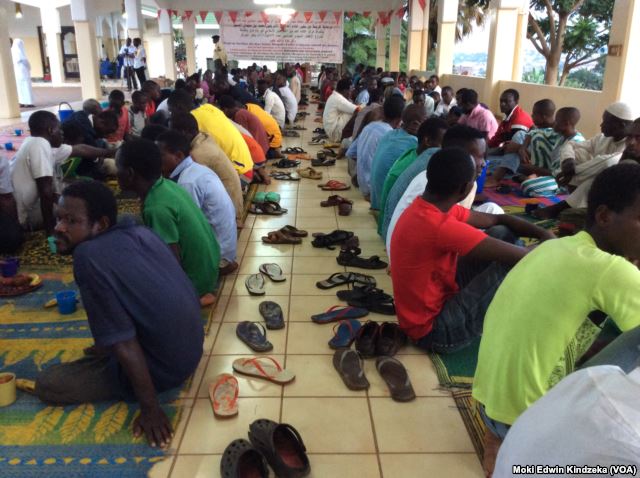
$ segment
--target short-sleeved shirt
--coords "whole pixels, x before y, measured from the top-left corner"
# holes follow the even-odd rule
[[[556,133],[553,128],[536,128],[529,131],[526,135],[530,137],[529,149],[532,165],[540,168],[551,169],[552,155],[553,150],[562,138],[560,134]]]
[[[262,124],[267,134],[269,141],[269,146],[272,148],[280,148],[282,144],[282,133],[278,124],[274,117],[268,113],[257,104],[247,104],[247,110],[258,118]]]
[[[48,141],[41,137],[28,137],[22,144],[13,161],[11,177],[12,186],[17,208],[19,222],[24,226],[37,227],[41,225],[42,219],[38,190],[36,180],[40,178],[51,177],[55,187],[54,173],[58,163],[70,156],[72,148],[68,145],[63,145],[59,148],[53,149]]]
[[[280,127],[284,128],[286,117],[286,112],[284,104],[282,100],[275,92],[268,88],[263,95],[264,103],[264,110],[275,118]]]
[[[519,105],[516,105],[509,115],[500,123],[496,132],[493,136],[489,136],[490,139],[488,143],[488,147],[499,147],[504,142],[510,140],[514,134],[519,131],[527,132],[534,124],[532,119],[529,114],[522,109]]]
[[[459,124],[469,126],[487,134],[487,138],[493,138],[493,137],[498,129],[498,123],[495,117],[491,111],[479,104],[468,114],[464,114],[458,121]]]
[[[172,181],[159,178],[149,191],[144,202],[142,215],[144,223],[153,230],[168,244],[178,244],[180,251],[180,258],[183,269],[191,280],[200,296],[214,291],[216,287],[220,257],[220,249],[209,224],[202,212],[185,190]]]
[[[187,157],[177,166],[171,174],[171,178],[187,191],[194,201],[202,211],[212,228],[220,249],[221,258],[235,262],[237,254],[237,231],[235,217],[235,208],[221,181],[215,173],[210,169],[193,161],[192,157]]]
[[[204,335],[199,300],[191,283],[171,251],[158,236],[146,227],[130,224],[115,226],[76,247],[73,254],[74,274],[96,345],[105,347],[136,338],[141,347],[156,390],[160,392],[180,385],[194,372],[202,356]],[[114,357],[113,366],[125,388],[132,391],[128,379]]]
[[[296,100],[295,96],[291,90],[288,86],[284,86],[279,88],[280,95],[285,106],[286,114],[288,121],[292,125],[296,118],[298,110],[298,104]]]
[[[196,119],[198,124],[199,130],[208,134],[215,139],[217,143],[231,161],[234,167],[239,174],[244,174],[253,169],[253,162],[248,148],[240,133],[237,129],[221,110],[210,104],[205,104],[191,111],[191,113]]]
[[[349,148],[347,152],[347,156],[357,158],[357,175],[359,187],[362,194],[366,196],[370,194],[370,186],[372,165],[374,156],[381,138],[387,133],[393,130],[389,123],[382,121],[376,121],[367,125],[358,137]]]
[[[140,111],[136,113],[131,109],[129,109],[129,131],[132,136],[139,137],[141,136],[142,131],[146,125],[147,121],[146,111]]]
[[[458,257],[466,255],[486,238],[486,234],[466,223],[470,214],[468,210],[456,204],[448,212],[444,212],[419,196],[400,217],[392,238],[391,257],[391,272],[396,310],[400,327],[412,339],[417,340],[431,332],[434,320],[441,311],[446,301],[460,290],[455,279],[456,275]]]
[[[246,109],[239,109],[234,116],[233,120],[248,130],[261,147],[266,155],[269,148],[269,142],[266,131],[259,118]]]
[[[622,332],[640,326],[640,271],[625,259],[600,250],[591,235],[583,230],[574,236],[545,242],[522,259],[508,274],[499,288],[486,314],[473,390],[473,397],[483,404],[489,417],[502,423],[513,424],[517,417],[561,379],[556,372],[559,363],[566,363],[565,353],[592,311],[599,310],[611,317]]]
[[[129,108],[122,106],[120,114],[118,118],[118,126],[117,130],[106,138],[109,143],[117,143],[122,142],[127,134],[129,133],[130,127]],[[110,110],[115,112],[116,111],[110,108]]]
[[[374,209],[380,209],[383,186],[389,171],[398,158],[408,150],[417,148],[417,137],[409,133],[403,128],[398,128],[387,133],[382,137],[374,155],[371,173],[371,180],[370,184],[371,196],[371,207]]]
[[[136,69],[142,68],[146,67],[146,52],[143,46],[141,45],[137,47],[136,46],[135,56],[133,60],[133,67]]]

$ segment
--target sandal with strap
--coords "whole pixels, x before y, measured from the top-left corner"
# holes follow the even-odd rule
[[[369,311],[365,309],[348,306],[337,305],[330,308],[324,313],[312,315],[311,319],[314,323],[321,324],[325,324],[345,319],[360,318],[368,315]]]
[[[220,462],[220,473],[222,478],[235,478],[248,476],[258,478],[269,478],[269,471],[267,463],[264,457],[249,441],[242,439],[238,439],[231,442],[225,449]]]
[[[296,174],[290,172],[280,171],[277,171],[270,173],[270,176],[277,180],[290,181],[300,181],[301,178]]]
[[[255,420],[250,426],[248,436],[253,445],[265,458],[278,478],[301,478],[308,475],[311,470],[304,443],[298,431],[292,426],[288,424],[281,424],[265,419]]]
[[[365,308],[371,312],[378,313],[384,315],[394,315],[396,314],[394,302],[393,298],[380,289],[370,288],[362,288],[359,293],[346,299],[348,304],[355,307]],[[352,291],[338,291],[341,292],[354,292]]]
[[[273,350],[273,345],[267,340],[266,333],[266,329],[260,323],[248,321],[241,321],[236,328],[236,336],[249,347],[256,352],[267,352]]]
[[[239,385],[237,380],[232,374],[224,373],[217,376],[215,381],[209,385],[209,396],[212,404],[213,412],[215,416],[224,418],[234,416],[238,414],[238,407]]]
[[[279,231],[292,237],[306,237],[308,236],[308,232],[304,230],[301,230],[295,227],[290,225],[285,225],[287,226],[282,227]]]
[[[335,250],[335,246],[343,244],[354,236],[354,233],[350,231],[340,230],[335,230],[328,234],[318,233],[313,234],[314,239],[312,242],[312,246],[318,248],[327,248],[331,250]]]
[[[342,249],[336,259],[338,264],[349,267],[354,267],[372,270],[379,269],[384,269],[388,267],[387,263],[381,260],[379,256],[375,255],[366,259],[359,257],[362,249],[356,248],[346,250]]]
[[[339,195],[331,195],[325,201],[321,201],[320,205],[322,206],[320,207],[327,207],[338,206],[343,203],[347,203],[351,205],[354,203],[350,200],[343,197]]]
[[[361,329],[362,325],[357,319],[350,319],[348,320],[344,320],[334,325],[333,332],[334,330],[334,337],[327,343],[331,349],[349,348],[356,339]]]
[[[273,245],[282,244],[292,244],[294,245],[303,243],[301,239],[297,237],[292,237],[281,230],[269,232],[266,236],[262,236],[262,242],[266,244],[275,244]]]
[[[297,170],[298,173],[301,177],[315,180],[319,180],[323,178],[323,173],[316,170],[311,167],[307,167],[307,168]]]
[[[319,159],[312,159],[311,161],[311,165],[315,167],[332,166],[336,165],[336,160],[334,159],[321,159],[317,158]]]
[[[288,212],[288,210],[281,207],[279,203],[271,201],[266,201],[261,203],[252,204],[249,210],[250,213],[258,215],[270,215],[279,216],[284,214]]]
[[[235,360],[232,365],[234,371],[241,374],[257,378],[261,378],[281,385],[287,384],[295,379],[295,374],[285,369],[272,357],[266,356],[265,357],[239,358]]]
[[[274,167],[283,169],[296,167],[296,166],[300,165],[300,161],[295,160],[283,159],[285,158],[281,159],[273,165]]]
[[[316,286],[321,289],[325,290],[342,285],[353,284],[361,286],[367,286],[376,287],[376,279],[372,276],[350,272],[345,273],[343,272],[333,273],[328,279],[316,282]]]
[[[318,185],[322,190],[329,191],[339,191],[348,190],[352,187],[340,181],[335,180],[331,180],[324,184],[320,185]]]
[[[354,391],[366,390],[371,386],[364,373],[362,357],[356,351],[349,349],[339,349],[334,353],[333,360],[334,367],[339,374],[347,388]]]

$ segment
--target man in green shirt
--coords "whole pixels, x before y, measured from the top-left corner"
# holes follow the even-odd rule
[[[136,192],[143,204],[142,213],[144,224],[156,232],[172,250],[196,289],[203,306],[209,305],[215,301],[214,292],[217,286],[220,257],[220,249],[212,230],[204,215],[189,195],[178,184],[161,177],[161,154],[159,148],[153,142],[143,139],[135,139],[124,144],[120,149],[116,159],[120,189]]]
[[[575,368],[575,362],[595,338],[594,326],[587,315],[597,310],[611,317],[623,334],[588,363],[601,362],[600,357],[616,357],[617,364],[629,363],[635,366],[639,360],[640,326],[640,272],[635,264],[640,257],[640,164],[618,164],[605,170],[595,180],[589,194],[587,228],[575,236],[549,241],[539,246],[518,263],[508,274],[498,290],[486,314],[473,388],[473,397],[482,404],[481,411],[488,430],[485,436],[485,470],[490,477],[500,444],[509,427],[526,409]],[[634,158],[640,158],[640,142],[635,147]]]

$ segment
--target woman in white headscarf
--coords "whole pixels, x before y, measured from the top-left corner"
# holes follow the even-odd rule
[[[19,39],[14,39],[11,50],[19,101],[21,107],[33,107],[33,95],[31,81],[31,67],[26,54],[23,40]]]

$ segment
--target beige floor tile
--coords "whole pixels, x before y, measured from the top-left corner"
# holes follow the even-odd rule
[[[334,336],[332,326],[327,324],[321,325],[310,322],[306,323],[300,322],[290,322],[287,347],[287,354],[333,354],[333,350],[328,347],[328,341]]]
[[[337,272],[344,272],[345,268],[337,263],[335,259],[324,257],[294,257],[292,273],[294,274],[327,274],[327,276]]]
[[[418,398],[411,402],[405,403],[399,403],[387,398],[370,398],[379,449],[381,453],[390,452],[474,452],[473,446],[452,397],[430,398]]]
[[[240,230],[240,233],[238,237],[238,241],[241,242],[246,242],[250,240],[251,234],[251,228],[244,227],[244,228]]]
[[[364,229],[371,228],[376,232],[377,228],[375,220],[372,216],[338,216],[338,224],[341,229],[352,230],[355,228],[360,228]]]
[[[382,258],[386,258],[387,256],[384,242],[379,238],[376,240],[365,240],[359,237],[360,241],[359,247],[361,250],[361,256],[366,258],[373,255],[377,255]]]
[[[280,228],[255,228],[250,232],[249,241],[250,242],[262,242],[262,237],[267,237],[268,233],[279,229]]]
[[[331,232],[337,228],[337,223],[335,217],[303,217],[296,219],[296,227],[303,229],[309,230],[309,232]]]
[[[237,275],[230,275],[226,277],[225,276],[222,288],[219,289],[218,294],[222,296],[226,295],[230,295],[235,283],[237,279]]]
[[[346,286],[335,287],[330,289],[324,290],[320,289],[316,286],[316,282],[326,280],[330,274],[310,275],[299,274],[292,276],[291,296],[306,295],[333,296],[338,303],[340,302],[335,295],[338,290],[347,290]]]
[[[279,216],[261,216],[257,217],[255,222],[254,227],[259,228],[271,228],[271,230],[275,230],[288,224],[292,224],[295,220],[295,211],[290,209],[290,212],[286,214]]]
[[[291,282],[292,275],[284,274],[287,279],[283,282],[274,282],[267,278],[265,278],[265,294],[279,296],[288,296],[290,292]],[[239,275],[232,290],[232,295],[246,296],[250,295],[245,285],[245,281],[251,275],[247,274],[248,275]]]
[[[194,406],[195,398],[189,398],[179,401],[182,405],[182,413],[179,421],[174,430],[174,435],[166,454],[177,455],[179,446],[186,431],[189,419]]]
[[[176,457],[171,455],[170,454],[167,458],[155,464],[149,471],[147,475],[148,478],[168,478],[171,468]]]
[[[382,240],[377,234],[377,230],[373,224],[371,227],[357,227],[347,228],[347,230],[354,232],[355,235],[359,237],[360,241],[373,242],[377,242],[384,247]]]
[[[176,457],[174,467],[170,478],[220,478],[220,462],[222,455],[180,455]]]
[[[197,399],[178,454],[221,454],[229,443],[235,439],[240,438],[246,439],[250,423],[260,418],[264,418],[279,421],[280,406],[281,398],[240,398],[238,402],[239,412],[237,416],[225,419],[215,419],[209,399]]]
[[[314,207],[302,207],[298,206],[297,211],[297,219],[304,218],[327,217],[335,218],[335,213],[334,208],[322,207],[318,204]]]
[[[232,362],[239,358],[253,356],[250,354],[245,355],[214,355],[209,358],[206,372],[197,391],[197,398],[208,398],[209,384],[214,383],[217,376],[223,373],[229,373],[234,374],[238,381],[239,387],[239,397],[280,397],[282,392],[282,386],[263,379],[254,378],[233,372]],[[282,365],[284,362],[284,355],[270,355]]]
[[[380,457],[384,478],[400,478],[424,476],[436,476],[440,478],[481,478],[485,476],[480,463],[475,453],[467,453],[463,454],[381,454]]]
[[[239,274],[243,275],[258,274],[260,265],[268,263],[275,263],[279,265],[284,274],[291,274],[293,258],[292,257],[272,256],[255,256],[249,257],[248,255],[242,262],[239,269]]]
[[[294,248],[294,256],[301,257],[314,257],[333,258],[337,257],[339,251],[338,249],[332,250],[325,248],[317,248],[312,246],[312,242],[313,238],[303,238],[302,244],[296,245]]]
[[[212,322],[208,331],[205,336],[203,347],[203,351],[206,356],[210,354],[214,344],[218,331],[220,324],[220,320]]]
[[[333,366],[332,359],[333,355],[293,355],[289,354],[287,357],[287,368],[296,372],[296,380],[284,388],[284,397],[365,397],[365,391],[352,391],[347,388]],[[320,327],[329,327],[327,326],[317,326]]]
[[[311,473],[308,478],[376,478],[380,477],[378,462],[375,454],[368,454],[340,455],[331,454],[327,455],[310,455]]]
[[[284,354],[285,350],[286,329],[276,330],[271,330],[267,331],[267,340],[273,344],[273,350],[267,353],[262,354],[253,351],[236,336],[237,323],[223,323],[220,327],[219,333],[212,351],[212,355],[225,354],[241,354],[246,356],[255,355]]]
[[[269,256],[273,257],[280,256],[293,256],[293,245],[278,245],[264,244],[260,242],[250,242],[247,247],[245,254],[245,258],[249,257],[262,256]]]
[[[436,373],[435,368],[425,352],[421,355],[413,355],[395,356],[406,368],[415,392],[418,397],[450,397],[450,392],[440,389],[439,382]],[[374,397],[390,397],[389,389],[377,370],[375,360],[365,360],[365,373],[371,385],[369,392],[369,396]]]
[[[282,422],[293,424],[302,436],[309,453],[375,453],[375,448],[366,398],[284,398]]]
[[[277,296],[266,296],[232,296],[228,305],[224,320],[226,323],[231,322],[239,322],[245,320],[263,322],[263,319],[259,312],[259,304],[264,301],[273,301],[281,306],[285,320],[287,319],[289,297]]]
[[[311,321],[311,315],[322,313],[334,306],[339,305],[347,305],[339,300],[335,295],[332,296],[292,296],[290,300],[290,307],[289,320],[297,322],[310,323]]]

